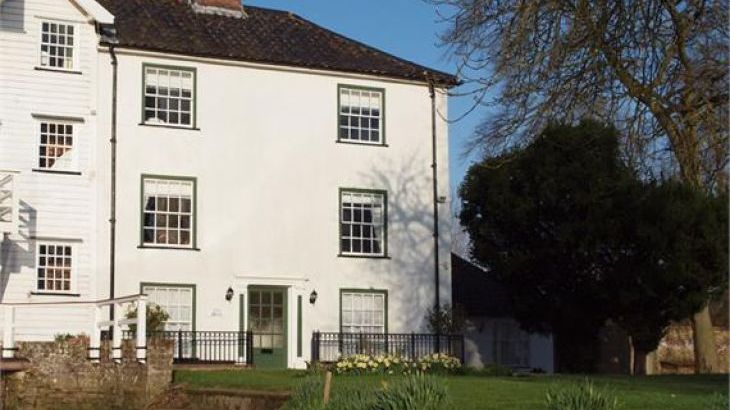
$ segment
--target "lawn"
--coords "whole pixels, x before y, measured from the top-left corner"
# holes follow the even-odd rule
[[[612,376],[588,376],[596,385],[606,387],[618,396],[623,409],[656,410],[675,410],[704,409],[703,404],[715,393],[728,394],[728,376],[664,376],[642,377]],[[543,407],[544,395],[549,388],[563,386],[584,380],[585,376],[560,376],[497,377],[475,376],[450,376],[444,378],[456,409],[536,410]],[[185,384],[193,388],[218,387],[274,391],[290,390],[305,377],[305,373],[297,371],[242,370],[238,371],[175,371],[175,383]],[[336,390],[338,385],[366,383],[372,385],[378,385],[397,376],[335,376],[332,389]]]

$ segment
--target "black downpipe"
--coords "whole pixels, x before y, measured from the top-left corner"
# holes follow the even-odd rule
[[[433,213],[434,217],[433,224],[434,252],[434,270],[435,298],[434,309],[440,318],[441,313],[440,292],[439,257],[439,212],[438,207],[439,201],[438,196],[437,151],[436,111],[435,90],[434,82],[430,79],[428,80],[429,88],[429,93],[431,101],[432,161],[433,199]],[[436,350],[440,353],[440,332],[441,330],[439,325],[436,337]]]
[[[111,172],[110,205],[110,265],[109,278],[110,282],[109,295],[110,300],[115,298],[115,274],[116,242],[116,172],[117,150],[117,88],[118,66],[117,56],[115,52],[115,46],[112,42],[109,47],[112,69],[112,96],[111,119],[111,136],[110,140],[111,146]],[[114,320],[114,305],[110,305],[110,320]]]

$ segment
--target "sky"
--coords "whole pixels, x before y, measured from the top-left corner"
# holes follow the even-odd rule
[[[244,7],[250,5],[290,11],[329,29],[395,55],[429,67],[452,73],[456,72],[456,62],[448,58],[445,47],[438,47],[438,34],[446,29],[447,25],[439,20],[435,7],[420,0],[243,0]],[[455,191],[472,159],[463,156],[465,145],[477,125],[484,117],[485,113],[476,110],[463,119],[450,125],[450,182],[452,199],[456,202]],[[450,97],[448,119],[458,118],[470,108],[473,103],[468,97]]]

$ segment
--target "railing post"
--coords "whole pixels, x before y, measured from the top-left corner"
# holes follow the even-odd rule
[[[246,345],[247,345],[246,349],[247,351],[246,356],[246,360],[248,365],[251,366],[254,364],[253,351],[253,332],[251,331],[247,331],[246,334]]]
[[[136,339],[136,355],[138,362],[142,363],[146,362],[147,354],[147,331],[146,327],[147,305],[147,297],[143,295],[138,297],[137,306],[137,321],[136,325],[137,330]]]
[[[98,325],[101,318],[101,308],[97,305],[92,306],[92,320],[88,352],[88,359],[95,363],[98,363],[100,359],[101,335],[101,329]]]
[[[113,328],[112,340],[112,348],[113,358],[116,363],[120,363],[122,359],[122,331],[121,327],[119,323],[119,316],[122,312],[121,308],[121,304],[116,302],[113,304],[114,308]]]
[[[436,334],[435,347],[434,345],[435,350],[436,351],[432,353],[441,353],[441,334],[439,329]]]
[[[411,332],[411,360],[415,361],[417,358],[416,359],[415,342],[415,333],[413,332]]]
[[[313,334],[312,341],[312,361],[315,362],[319,362],[320,360],[320,332],[316,330]]]
[[[246,354],[245,347],[245,338],[246,336],[243,330],[239,330],[238,335],[238,351],[239,363],[241,363],[245,362],[245,352]]]
[[[4,308],[4,318],[3,339],[3,343],[2,358],[13,358],[15,350],[14,330],[15,324],[15,307],[7,305]]]
[[[461,364],[464,365],[465,365],[465,338],[464,334],[461,334],[460,337],[460,354]]]
[[[183,358],[183,353],[182,334],[182,330],[178,329],[177,337],[178,355],[178,360],[182,360]]]
[[[384,334],[385,344],[385,354],[387,355],[389,352],[389,336],[387,332]]]

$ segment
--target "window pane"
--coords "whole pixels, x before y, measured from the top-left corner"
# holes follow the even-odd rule
[[[178,246],[191,246],[193,209],[192,208],[192,198],[194,190],[193,182],[150,178],[144,178],[143,183],[144,210],[143,219],[143,241],[147,244]]]
[[[341,88],[340,93],[339,122],[340,127],[339,132],[339,139],[367,143],[381,143],[381,101],[383,96],[382,91]]]
[[[66,245],[44,244],[38,244],[37,272],[37,289],[48,291],[71,291],[72,269],[73,264],[71,246]]]
[[[65,69],[73,69],[74,26],[60,23],[43,22],[41,25],[41,41],[40,46],[41,52],[40,65],[46,67]]]
[[[385,218],[383,214],[385,195],[380,193],[372,192],[345,192],[341,193],[341,202],[340,249],[341,253],[382,255],[382,243],[384,239],[380,233],[384,230],[384,224]]]
[[[145,84],[145,111],[144,118],[145,122],[178,125],[192,125],[192,93],[194,77],[191,70],[169,69],[161,69],[148,67],[145,72],[144,80]]]

